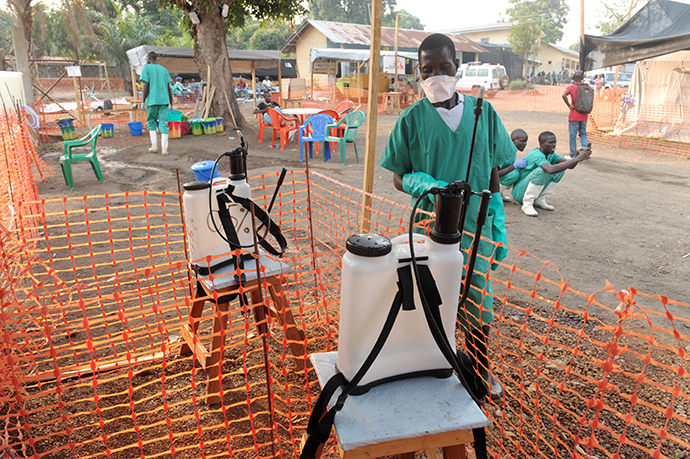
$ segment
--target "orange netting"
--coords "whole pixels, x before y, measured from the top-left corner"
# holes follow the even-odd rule
[[[297,457],[300,439],[319,388],[314,372],[304,365],[307,353],[338,349],[340,264],[345,238],[358,230],[363,192],[317,173],[289,172],[271,213],[289,242],[282,273],[274,275],[260,264],[260,294],[249,303],[241,296],[232,301],[226,314],[208,302],[198,319],[190,318],[195,280],[187,265],[179,194],[162,192],[143,192],[36,201],[19,205],[0,236],[2,351],[0,407],[1,440],[21,457],[203,457]],[[491,422],[487,437],[492,458],[537,457],[680,458],[690,446],[690,382],[687,358],[690,305],[636,291],[616,292],[610,287],[586,294],[571,289],[552,264],[513,249],[497,271],[491,273],[496,313],[491,340],[492,372],[506,387],[506,399],[483,407]],[[371,195],[371,231],[391,236],[404,231],[410,208]],[[278,180],[276,174],[251,178],[253,201],[266,209]],[[219,404],[206,404],[207,390],[217,388]],[[220,367],[209,364],[215,336]],[[196,329],[191,348],[181,344]],[[325,454],[338,455],[332,441]],[[210,297],[218,300],[223,293],[212,289]],[[228,328],[213,326],[228,317]],[[295,318],[287,321],[286,306]]]
[[[33,245],[28,241],[35,237],[35,229],[37,225],[37,206],[36,202],[39,198],[34,173],[34,167],[42,180],[52,175],[53,171],[37,153],[23,109],[21,115],[14,109],[8,109],[0,112],[0,149],[4,157],[0,162],[0,225],[8,230],[19,230],[19,240],[32,249]]]

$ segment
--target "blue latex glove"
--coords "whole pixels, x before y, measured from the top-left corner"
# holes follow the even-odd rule
[[[507,235],[505,227],[505,215],[502,197],[501,197],[500,193],[493,193],[489,203],[488,212],[493,218],[492,222],[491,235],[490,239],[496,242],[500,242],[506,245],[496,246],[493,259],[500,262],[507,256],[508,252],[507,244],[508,245]],[[498,263],[492,263],[491,269],[495,271],[498,267]]]
[[[516,169],[521,169],[526,167],[527,163],[526,157],[516,161],[513,165],[513,167]]]
[[[416,198],[426,191],[434,187],[444,187],[448,185],[448,183],[443,181],[437,180],[430,175],[423,172],[417,172],[413,173],[404,174],[402,182],[404,191]],[[427,197],[433,205],[434,203],[434,195],[430,194]]]

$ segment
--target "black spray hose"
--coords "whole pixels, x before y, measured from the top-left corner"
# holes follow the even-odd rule
[[[418,198],[413,207],[411,214],[409,233],[410,256],[416,282],[424,313],[434,340],[444,356],[460,379],[469,394],[477,405],[481,407],[481,401],[470,391],[470,386],[466,380],[462,369],[463,365],[457,355],[457,350],[449,344],[442,330],[440,329],[433,316],[422,287],[416,259],[414,252],[414,241],[413,234],[414,221],[418,206],[429,194],[438,194],[442,188],[433,188],[430,190],[426,191]]]
[[[469,183],[470,173],[475,145],[476,135],[479,120],[483,110],[482,107],[485,88],[482,86],[479,91],[479,96],[476,103],[474,110],[475,119],[469,156],[466,177],[465,181]]]
[[[469,292],[472,274],[473,273],[480,242],[483,225],[485,223],[488,210],[489,202],[492,196],[490,190],[485,190],[481,192],[481,199],[477,219],[477,225],[468,263],[467,273],[465,279],[465,283],[462,296],[459,304],[463,309]]]
[[[245,156],[249,153],[246,151],[247,144],[241,132],[238,130],[237,132],[240,138],[240,146],[231,152],[226,152],[220,155],[215,161],[211,171],[209,183],[210,183],[208,205],[209,203],[209,210],[212,209],[213,187],[213,178],[219,162],[223,157],[228,157],[239,152]],[[220,231],[217,225],[212,211],[210,213],[212,225],[221,239],[228,243],[231,249],[245,249],[254,247],[254,242],[245,246],[238,243],[233,242]],[[262,224],[258,231],[265,225],[266,226],[266,230],[262,236],[257,235],[257,241],[260,245],[265,240],[270,231],[270,217],[266,223],[262,222]],[[282,184],[282,180],[279,180],[278,187]],[[278,190],[277,188],[274,195],[274,200]],[[284,173],[281,173],[281,176],[284,180]],[[283,168],[283,172],[287,172],[285,168]]]

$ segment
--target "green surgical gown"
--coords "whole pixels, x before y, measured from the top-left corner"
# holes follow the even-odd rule
[[[462,120],[454,133],[443,120],[434,106],[425,98],[408,108],[399,118],[390,135],[386,149],[380,163],[382,167],[401,175],[413,172],[423,172],[438,180],[450,182],[466,178],[474,121],[474,109],[477,99],[466,95]],[[498,115],[490,104],[484,100],[482,114],[479,121],[469,181],[474,192],[489,190],[492,168],[515,160],[517,150]],[[492,293],[488,280],[489,260],[495,249],[495,245],[482,240],[480,247],[468,301],[466,305],[467,321],[461,325],[466,328],[477,328],[492,321],[493,317],[492,297],[483,293]],[[473,234],[476,229],[476,219],[480,197],[474,196],[471,200],[464,229]],[[491,238],[493,222],[491,216],[487,216],[487,221],[482,230],[483,237]],[[424,200],[419,207],[433,213],[433,206],[430,200]],[[472,238],[464,234],[462,246],[465,252],[471,245]],[[413,204],[421,192],[412,198]]]

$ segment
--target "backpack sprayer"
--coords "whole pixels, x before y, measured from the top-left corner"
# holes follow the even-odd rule
[[[190,259],[194,270],[198,275],[205,276],[231,264],[241,269],[245,259],[254,258],[250,253],[244,253],[239,256],[231,252],[241,249],[249,249],[254,247],[254,233],[252,221],[252,204],[254,214],[260,223],[256,231],[258,245],[270,254],[280,257],[286,251],[287,243],[279,228],[271,219],[269,215],[287,171],[283,167],[267,212],[251,202],[251,190],[247,180],[246,170],[247,144],[240,131],[237,132],[241,140],[240,147],[220,155],[215,161],[210,175],[212,178],[219,162],[223,157],[230,157],[230,176],[214,178],[207,182],[197,181],[184,184],[183,202],[185,213],[185,221]],[[278,247],[274,247],[268,240],[269,235],[273,237]],[[220,220],[220,227],[215,220]]]
[[[426,191],[415,201],[410,218],[409,233],[392,239],[377,234],[356,234],[348,238],[342,263],[340,335],[336,363],[337,373],[324,386],[311,414],[307,428],[308,437],[301,454],[300,459],[313,459],[320,445],[328,440],[336,413],[342,409],[348,396],[363,394],[378,384],[418,376],[450,377],[454,371],[475,402],[482,405],[468,382],[476,378],[467,357],[455,349],[455,324],[469,292],[483,226],[486,220],[491,191],[473,192],[467,181],[456,181],[442,188],[436,187]],[[460,249],[467,209],[472,195],[480,197],[474,241],[469,256],[465,285],[461,287],[464,257]],[[428,237],[413,232],[418,206],[430,194],[435,196],[436,222]],[[482,111],[481,92],[475,110],[475,123],[468,165],[469,176],[478,120]],[[477,458],[487,458],[485,439],[479,433],[474,442]],[[342,391],[333,407],[327,412],[328,403],[339,386]],[[390,304],[390,308],[381,307]]]

